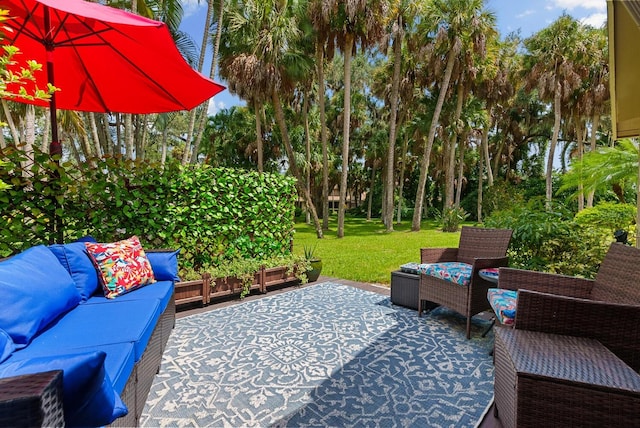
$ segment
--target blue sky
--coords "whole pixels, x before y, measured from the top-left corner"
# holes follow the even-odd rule
[[[519,30],[522,37],[528,37],[551,23],[564,12],[585,23],[598,27],[604,25],[606,18],[606,0],[485,0],[488,9],[495,13],[499,30],[503,36],[511,32]],[[207,2],[203,0],[183,0],[183,6],[185,13],[181,28],[190,34],[198,44],[201,43]],[[214,98],[210,104],[209,113],[213,114],[218,110],[239,104],[239,99],[225,90]],[[209,64],[211,59],[207,59],[205,63]],[[208,75],[208,67],[204,74]]]

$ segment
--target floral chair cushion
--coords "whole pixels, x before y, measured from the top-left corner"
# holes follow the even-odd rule
[[[425,274],[431,276],[452,282],[462,286],[468,286],[470,282],[472,270],[472,266],[466,263],[454,262],[440,262],[442,263],[421,264],[419,267],[420,272]]]
[[[487,296],[488,300],[500,323],[504,325],[512,325],[515,319],[516,313],[517,291],[504,289],[492,288],[488,290]]]

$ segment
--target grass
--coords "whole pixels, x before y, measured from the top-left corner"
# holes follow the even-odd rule
[[[314,255],[322,259],[323,264],[322,275],[368,283],[389,284],[391,271],[398,270],[403,263],[420,262],[420,247],[457,247],[459,240],[459,233],[448,233],[442,232],[439,224],[432,220],[423,221],[420,232],[411,232],[411,220],[403,221],[401,225],[394,224],[394,232],[388,234],[380,220],[367,221],[360,218],[345,218],[345,238],[338,239],[336,235],[337,227],[337,217],[331,216],[329,224],[330,230],[324,232],[324,239],[317,239],[314,226],[296,222],[294,240],[294,253],[303,255],[305,246],[316,246]]]

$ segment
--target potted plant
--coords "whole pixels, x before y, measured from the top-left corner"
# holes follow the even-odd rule
[[[308,261],[310,265],[310,269],[306,272],[307,276],[309,282],[315,282],[319,278],[322,268],[322,260],[314,255],[316,247],[315,244],[313,247],[309,246],[304,246],[304,258]]]
[[[305,284],[307,281],[307,273],[310,268],[309,263],[302,256],[284,255],[270,258],[263,261],[264,265],[264,289],[265,293],[271,287],[294,282]]]

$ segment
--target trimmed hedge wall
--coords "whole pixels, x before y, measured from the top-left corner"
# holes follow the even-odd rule
[[[52,242],[53,212],[57,211],[63,220],[65,243],[90,234],[102,242],[115,241],[136,234],[146,248],[181,248],[181,268],[199,270],[231,260],[246,258],[260,259],[289,254],[293,236],[295,202],[297,197],[294,179],[276,174],[262,174],[252,171],[197,166],[182,167],[176,163],[164,166],[112,158],[94,159],[77,167],[67,166],[57,169],[65,197],[59,197],[57,207],[53,196],[57,193],[49,178],[57,166],[46,157],[38,153],[28,174],[23,174],[20,161],[24,161],[24,154],[15,150],[5,150],[2,157],[12,163],[0,175],[12,187],[0,194],[1,230],[0,255],[5,256],[16,253],[36,244]]]

